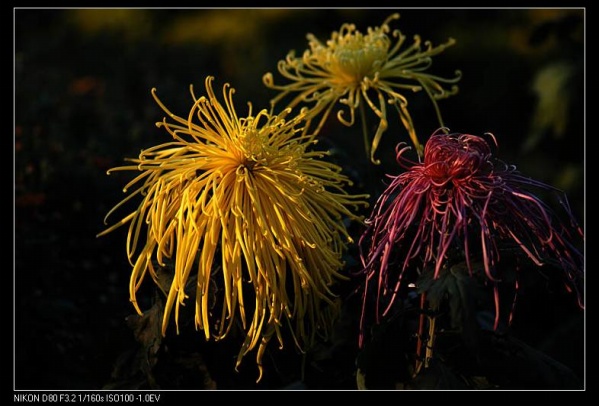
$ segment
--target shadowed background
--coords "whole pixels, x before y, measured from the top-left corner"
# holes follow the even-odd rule
[[[280,9],[217,10],[117,9],[15,9],[14,14],[15,55],[14,202],[14,287],[15,389],[99,389],[110,381],[118,358],[136,345],[125,319],[134,313],[128,295],[130,267],[125,256],[125,229],[98,239],[94,236],[104,228],[103,217],[124,195],[121,189],[129,178],[125,175],[106,176],[106,169],[122,164],[125,157],[136,157],[141,149],[166,141],[169,134],[153,125],[164,116],[149,93],[156,86],[159,98],[176,114],[186,116],[190,106],[189,84],[202,95],[206,75],[215,75],[215,90],[227,81],[236,89],[235,100],[239,116],[246,112],[246,101],[251,101],[255,110],[268,107],[274,93],[262,84],[262,74],[271,71],[280,83],[275,64],[294,48],[299,55],[307,48],[306,33],[311,32],[323,42],[345,22],[354,22],[362,33],[370,26],[380,25],[392,11],[381,9],[300,10]],[[579,9],[527,10],[399,9],[402,18],[391,24],[411,38],[415,33],[437,45],[452,37],[458,42],[434,59],[430,71],[448,78],[457,68],[463,72],[459,94],[438,103],[449,130],[479,135],[491,131],[500,143],[496,156],[515,165],[525,174],[566,191],[578,221],[584,222],[585,127],[584,122],[584,11]],[[572,369],[581,378],[584,373],[583,315],[573,304],[541,289],[536,297],[523,297],[513,326],[519,337]],[[363,173],[367,165],[359,125],[348,129],[332,122],[324,133],[348,171]],[[404,129],[392,123],[376,152],[383,165],[373,169],[377,180],[386,173],[397,174],[394,149],[397,142],[409,140]],[[438,127],[432,105],[423,93],[408,96],[410,111],[422,142]],[[252,387],[253,380],[223,376],[215,383],[221,387]],[[351,388],[353,357],[349,353],[344,377],[335,385]],[[372,193],[381,185],[361,184]],[[286,383],[269,381],[262,388]],[[357,331],[346,340],[357,340]]]

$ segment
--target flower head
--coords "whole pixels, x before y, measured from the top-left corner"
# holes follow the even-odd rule
[[[257,347],[257,363],[262,377],[261,360],[267,344],[274,334],[283,346],[281,330],[289,323],[296,343],[300,348],[311,343],[318,333],[326,333],[335,311],[333,284],[341,278],[342,252],[351,239],[344,225],[344,219],[358,219],[350,208],[366,204],[364,195],[349,195],[343,188],[350,180],[340,173],[341,168],[322,159],[326,152],[313,151],[314,137],[298,136],[301,129],[296,127],[303,117],[287,119],[288,109],[279,115],[270,115],[265,109],[253,116],[251,103],[247,117],[238,118],[232,99],[234,91],[226,83],[223,88],[224,105],[218,100],[212,88],[212,77],[206,77],[207,96],[196,97],[191,86],[193,105],[186,119],[169,112],[152,89],[153,97],[173,122],[165,120],[156,124],[172,135],[172,141],[145,150],[129,165],[111,169],[139,172],[138,176],[125,187],[125,192],[136,183],[137,189],[113,209],[108,215],[135,196],[141,197],[141,204],[120,222],[101,233],[105,234],[128,222],[127,254],[133,267],[130,283],[130,299],[140,314],[136,293],[148,272],[160,287],[155,265],[174,260],[174,274],[170,285],[164,287],[166,302],[162,328],[165,335],[173,309],[178,330],[179,310],[189,296],[195,296],[195,325],[204,332],[206,339],[223,339],[235,323],[240,324],[246,335],[237,360],[237,367],[248,352]],[[222,304],[222,308],[215,306],[215,294]]]
[[[500,253],[507,245],[540,266],[549,262],[563,269],[568,285],[576,290],[581,307],[579,286],[583,276],[583,255],[576,247],[576,240],[583,237],[583,232],[575,223],[571,212],[567,212],[571,222],[562,222],[554,211],[530,190],[557,191],[551,186],[523,176],[515,168],[493,158],[489,144],[483,137],[465,134],[435,134],[429,138],[424,150],[424,161],[420,163],[410,161],[405,155],[409,147],[397,145],[397,162],[407,170],[398,176],[389,176],[391,181],[376,203],[370,218],[366,220],[368,227],[359,242],[366,279],[366,291],[371,280],[378,280],[378,302],[385,296],[388,300],[384,313],[390,309],[402,284],[417,282],[409,279],[407,270],[415,266],[421,269],[432,268],[437,279],[452,266],[452,257],[461,256],[471,276],[480,263],[487,281],[493,285],[496,306],[495,329],[499,320],[498,285],[502,280]],[[392,255],[401,249],[401,256]]]
[[[273,106],[289,94],[297,94],[288,105],[293,107],[301,103],[313,104],[307,116],[308,122],[320,115],[320,121],[314,132],[317,134],[337,102],[345,106],[349,113],[349,119],[344,116],[344,110],[339,110],[337,116],[340,122],[348,127],[355,123],[355,109],[360,108],[363,114],[366,103],[379,119],[378,127],[371,143],[365,144],[371,160],[375,163],[374,155],[383,133],[388,128],[387,103],[394,106],[414,145],[420,154],[421,148],[407,105],[406,91],[412,92],[425,91],[433,103],[440,125],[444,124],[436,101],[456,94],[461,73],[457,70],[453,78],[444,78],[426,73],[434,57],[456,42],[452,39],[434,48],[429,41],[423,42],[417,34],[412,45],[403,47],[407,37],[398,30],[391,31],[389,23],[400,16],[396,13],[388,17],[380,27],[369,27],[366,34],[360,33],[353,24],[343,24],[338,32],[333,32],[331,38],[324,44],[311,34],[307,35],[310,48],[297,58],[293,50],[278,65],[279,73],[292,82],[285,85],[275,85],[272,73],[267,73],[263,79],[266,86],[282,92],[272,100]],[[442,84],[455,84],[451,89],[445,89]]]

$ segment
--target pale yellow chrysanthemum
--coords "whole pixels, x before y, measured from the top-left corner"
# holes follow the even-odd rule
[[[307,115],[308,125],[319,115],[320,120],[313,133],[318,133],[337,102],[346,106],[350,119],[344,117],[344,110],[339,110],[337,116],[340,122],[349,127],[355,123],[355,110],[359,107],[363,126],[365,118],[364,104],[365,102],[380,120],[371,144],[364,129],[365,147],[373,163],[380,163],[373,158],[383,133],[388,128],[387,103],[396,107],[401,120],[418,152],[422,155],[422,146],[419,142],[408,107],[408,103],[405,92],[425,91],[433,103],[440,126],[444,127],[437,100],[456,94],[458,90],[456,83],[461,79],[461,72],[456,70],[454,78],[443,78],[425,72],[432,64],[432,58],[456,42],[452,39],[434,48],[429,41],[423,42],[417,34],[412,45],[402,50],[407,37],[395,29],[390,36],[389,22],[399,18],[399,13],[389,16],[380,27],[369,27],[366,34],[359,32],[354,24],[343,24],[338,32],[333,32],[331,38],[324,44],[311,34],[307,35],[310,48],[297,58],[293,50],[278,65],[278,72],[292,82],[284,85],[275,85],[272,73],[264,74],[263,81],[267,87],[281,91],[271,102],[273,107],[289,94],[298,93],[287,106],[294,107],[300,103],[313,104]],[[452,84],[451,89],[445,89],[442,84]],[[392,37],[396,39],[394,46]]]
[[[207,96],[196,97],[191,86],[193,105],[186,119],[178,117],[167,109],[152,90],[153,97],[174,123],[164,121],[156,123],[172,135],[172,141],[142,151],[138,159],[131,159],[132,165],[111,169],[141,172],[125,188],[125,192],[136,183],[137,189],[108,213],[107,217],[135,195],[143,199],[136,210],[99,235],[105,234],[128,222],[127,254],[133,267],[130,283],[130,300],[141,314],[135,295],[147,273],[160,285],[153,260],[162,265],[168,259],[174,261],[174,277],[165,290],[167,296],[162,329],[165,335],[173,309],[178,330],[179,310],[189,296],[195,297],[195,325],[204,332],[207,339],[223,339],[236,322],[247,335],[237,358],[237,367],[248,352],[257,347],[257,363],[262,377],[261,360],[269,340],[275,335],[283,346],[281,328],[288,323],[298,348],[303,349],[330,326],[336,307],[333,283],[344,277],[340,272],[343,266],[342,253],[351,239],[343,220],[362,220],[354,213],[357,208],[366,205],[366,195],[349,195],[343,188],[351,182],[341,172],[341,168],[322,159],[328,153],[310,150],[316,142],[313,136],[302,135],[302,115],[288,119],[289,109],[276,116],[264,110],[253,116],[251,103],[247,117],[238,118],[232,99],[234,91],[227,83],[223,88],[224,105],[218,101],[212,88],[212,76],[206,79]],[[192,272],[197,275],[196,290],[191,289]],[[215,295],[223,302],[220,307],[213,304]]]

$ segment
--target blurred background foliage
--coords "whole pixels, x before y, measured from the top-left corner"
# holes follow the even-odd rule
[[[136,157],[141,149],[166,141],[167,134],[153,125],[164,116],[149,94],[152,86],[174,114],[186,115],[190,106],[189,84],[202,94],[205,76],[216,76],[215,90],[228,81],[236,90],[235,101],[239,115],[246,114],[248,100],[256,109],[267,108],[274,94],[261,83],[265,72],[276,72],[277,62],[293,49],[300,55],[307,46],[306,33],[312,33],[324,42],[345,22],[354,22],[363,33],[370,26],[380,25],[393,9],[14,9],[14,101],[15,367],[16,389],[94,389],[107,385],[119,356],[135,344],[125,319],[134,312],[128,300],[129,265],[125,255],[125,230],[97,240],[95,235],[103,229],[103,215],[124,196],[121,189],[127,179],[117,173],[107,177],[106,170],[123,162],[124,157]],[[454,37],[458,43],[435,58],[430,71],[448,77],[457,69],[463,71],[459,94],[439,103],[446,126],[452,131],[474,134],[493,133],[500,144],[495,154],[530,176],[566,191],[573,211],[582,224],[585,212],[585,15],[583,9],[399,9],[402,18],[391,25],[409,36],[418,34],[435,45]],[[582,314],[552,301],[550,295],[526,299],[515,327],[526,343],[546,351],[582,376],[584,366]],[[408,141],[407,135],[393,117],[378,150],[382,166],[368,169],[359,126],[347,128],[330,121],[322,132],[326,146],[337,153],[333,157],[362,182],[357,185],[375,195],[385,173],[397,174],[394,147],[400,141]],[[425,94],[414,94],[409,105],[421,142],[438,127],[433,109]],[[355,362],[351,358],[338,361],[350,375]],[[232,379],[221,387],[254,384]],[[357,332],[349,330],[345,340],[357,340]],[[369,181],[361,175],[367,171],[375,171]]]

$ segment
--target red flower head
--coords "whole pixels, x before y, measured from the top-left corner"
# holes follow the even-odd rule
[[[482,264],[487,281],[492,284],[495,296],[495,329],[499,321],[499,301],[498,286],[503,276],[499,266],[500,254],[506,246],[512,247],[539,266],[549,262],[563,269],[568,283],[578,294],[579,305],[583,307],[580,287],[583,275],[583,255],[573,242],[575,238],[583,238],[583,231],[575,222],[565,199],[561,199],[571,223],[562,222],[547,204],[530,192],[531,187],[546,191],[558,191],[547,184],[522,176],[515,168],[493,158],[490,147],[485,139],[475,135],[434,133],[424,148],[424,162],[413,162],[404,155],[410,148],[401,143],[397,147],[397,162],[407,171],[397,176],[388,175],[391,181],[376,203],[359,243],[366,280],[364,296],[364,308],[372,279],[378,280],[376,317],[387,314],[403,284],[417,282],[409,279],[423,269],[433,269],[435,280],[451,265],[451,258],[458,254],[472,276],[475,261]],[[496,138],[489,134],[494,143]],[[379,306],[384,308],[381,314]]]

